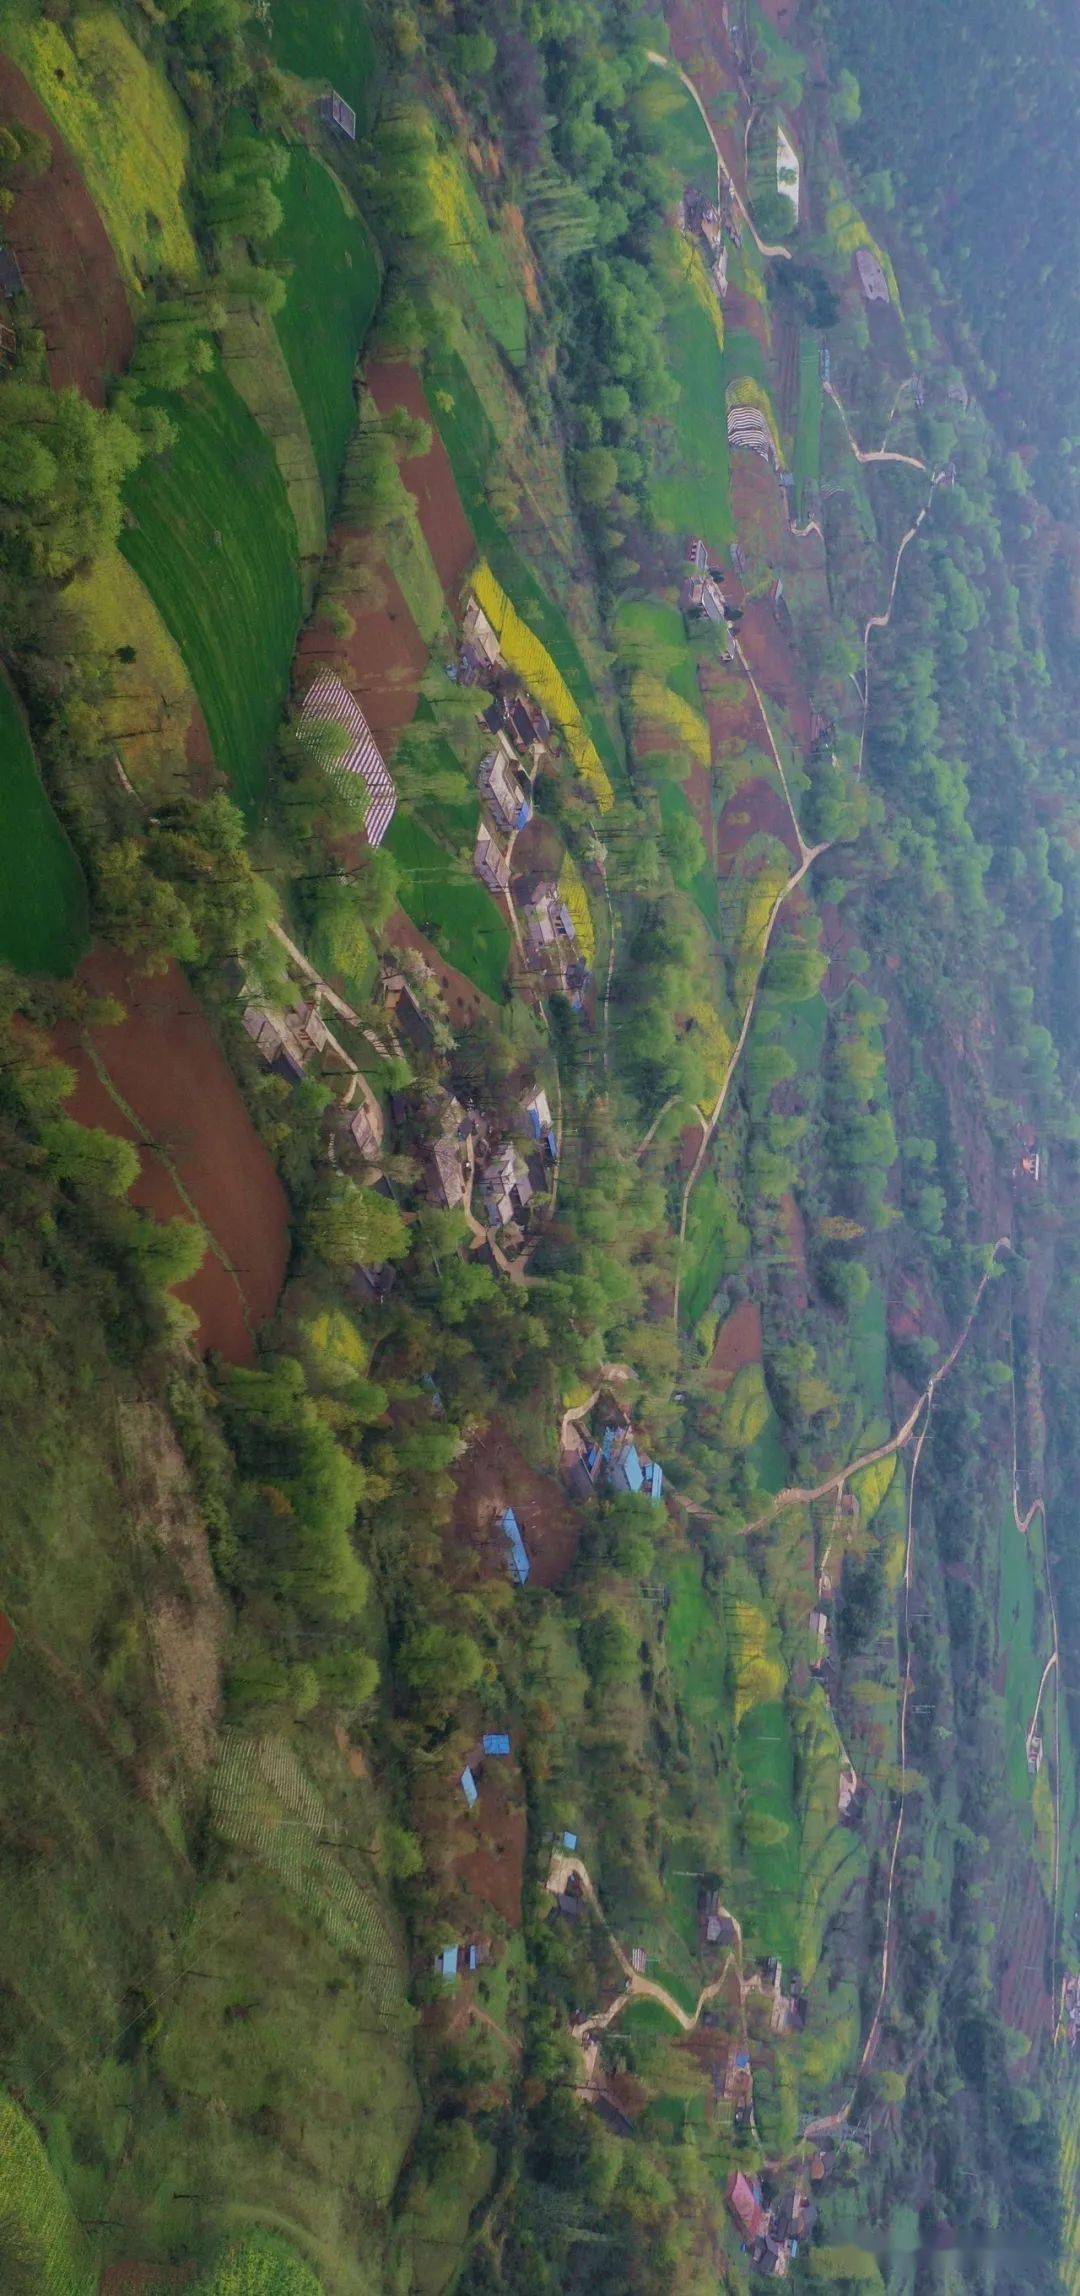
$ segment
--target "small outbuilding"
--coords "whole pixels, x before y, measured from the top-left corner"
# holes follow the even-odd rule
[[[515,1584],[524,1587],[530,1575],[531,1565],[524,1544],[520,1527],[513,1509],[508,1507],[504,1511],[501,1518],[501,1528],[508,1544],[510,1574]]]
[[[329,89],[320,101],[320,118],[325,125],[335,130],[349,140],[355,143],[357,131],[357,116],[355,111],[336,90]]]

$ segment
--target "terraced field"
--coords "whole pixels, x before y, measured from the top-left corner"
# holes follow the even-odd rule
[[[356,412],[351,371],[377,305],[380,282],[379,260],[373,240],[337,178],[303,145],[295,145],[282,193],[283,222],[274,242],[274,259],[289,265],[286,302],[274,321],[307,424],[328,508],[332,503]]]
[[[207,722],[215,758],[249,819],[257,814],[266,785],[270,747],[280,720],[301,607],[295,527],[272,447],[218,364],[192,384],[183,398],[163,401],[177,427],[177,441],[164,456],[142,465],[125,488],[130,518],[120,545],[153,599],[189,671]]]
[[[70,974],[88,943],[88,895],[77,857],[53,810],[41,780],[25,720],[9,681],[0,674],[0,959],[27,973]]]

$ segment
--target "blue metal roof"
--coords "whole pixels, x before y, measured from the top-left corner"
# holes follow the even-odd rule
[[[575,1852],[577,1848],[578,1840],[577,1834],[565,1829],[562,1838],[563,1848],[570,1853]]]
[[[547,1133],[546,1140],[548,1151],[553,1161],[557,1161],[559,1152],[557,1139],[554,1128]]]
[[[470,1808],[474,1806],[478,1798],[478,1790],[471,1769],[467,1765],[460,1777],[460,1782],[466,1801]]]
[[[510,1570],[515,1582],[523,1586],[528,1580],[531,1566],[525,1549],[519,1524],[512,1508],[506,1508],[502,1520],[502,1527],[510,1548]]]
[[[750,2058],[748,2053],[744,2051],[742,2052],[737,2052],[734,2061],[736,2069],[742,2071],[749,2070],[750,2066]]]
[[[614,1471],[615,1476],[623,1480],[630,1491],[636,1494],[643,1490],[644,1474],[636,1446],[631,1442],[626,1448]]]
[[[650,1462],[648,1467],[646,1480],[650,1497],[654,1503],[660,1503],[662,1497],[663,1483],[663,1470],[657,1462]]]
[[[603,1435],[601,1445],[601,1455],[606,1462],[610,1461],[615,1441],[616,1431],[614,1424],[609,1424]]]
[[[475,1971],[478,1965],[479,1956],[477,1947],[473,1945],[468,1948],[468,1967],[470,1971]]]
[[[508,1734],[498,1733],[490,1733],[483,1736],[483,1750],[486,1755],[493,1757],[508,1756],[510,1752],[510,1738]]]
[[[519,808],[514,825],[517,830],[522,830],[528,823],[531,817],[531,807],[527,799],[523,799]]]
[[[444,1979],[455,1979],[458,1973],[459,1950],[457,1946],[445,1948],[439,1959],[440,1972]]]

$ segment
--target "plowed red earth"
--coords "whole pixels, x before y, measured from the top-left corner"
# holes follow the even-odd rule
[[[519,1927],[527,1827],[523,1800],[513,1792],[517,1769],[507,1762],[488,1760],[474,1767],[480,1795],[474,1813],[463,1811],[457,1822],[455,1841],[455,1867],[469,1897],[499,1914],[512,1927]]]
[[[804,756],[809,755],[813,740],[811,707],[803,676],[790,640],[778,623],[771,603],[767,598],[755,600],[746,607],[739,632],[740,640],[754,676],[768,703],[779,704],[787,713],[795,739]]]
[[[760,1309],[755,1301],[743,1300],[720,1328],[706,1374],[708,1385],[722,1392],[730,1385],[739,1370],[745,1366],[762,1360],[762,1333]]]
[[[508,1572],[508,1549],[497,1518],[510,1506],[517,1518],[531,1567],[529,1586],[552,1587],[564,1577],[576,1555],[580,1532],[580,1517],[555,1477],[536,1472],[504,1431],[494,1425],[473,1443],[461,1470],[450,1532],[450,1567],[456,1577],[495,1577]]]
[[[1053,2027],[1053,2004],[1045,1983],[1045,1959],[1047,1947],[1047,1917],[1044,1897],[1037,1873],[1032,1865],[1028,1872],[1026,1884],[1016,1917],[1010,1926],[1010,1952],[1004,1967],[1000,1989],[1001,2014],[1007,2025],[1030,2036],[1034,2058],[1041,2042]]]
[[[14,205],[4,224],[4,236],[16,254],[46,342],[49,377],[56,389],[73,384],[96,406],[105,404],[107,380],[126,369],[135,340],[132,318],[111,243],[67,147],[32,89],[9,59],[0,56],[0,120],[28,128],[47,138],[53,154],[51,167],[34,181],[21,170],[13,177]]]
[[[408,363],[373,361],[366,370],[367,387],[382,415],[401,407],[430,426],[433,440],[428,454],[401,461],[402,480],[416,499],[421,527],[452,612],[461,586],[477,556],[476,544],[463,509],[445,446],[433,421],[419,374]]]
[[[428,651],[394,575],[381,563],[372,570],[378,589],[378,603],[368,605],[350,600],[347,578],[335,579],[334,586],[354,623],[350,635],[340,638],[325,621],[314,620],[301,635],[296,666],[300,684],[307,684],[316,669],[329,664],[357,697],[380,751],[389,759],[400,735],[411,723],[417,708],[421,679],[428,662]],[[339,566],[343,555],[362,549],[365,537],[357,530],[339,525],[332,533],[329,548],[330,564]]]
[[[767,835],[785,844],[793,858],[798,858],[793,825],[781,791],[762,779],[756,779],[737,791],[724,808],[717,826],[716,847],[717,869],[722,876],[729,873],[741,851],[757,835]]]
[[[136,1206],[163,1220],[190,1216],[177,1177],[218,1249],[207,1252],[199,1272],[178,1294],[199,1315],[198,1346],[239,1364],[253,1361],[255,1330],[274,1308],[284,1279],[289,1247],[286,1199],[269,1156],[255,1132],[234,1079],[186,979],[174,966],[163,976],[142,976],[115,952],[98,949],[85,960],[80,978],[98,994],[115,997],[128,1017],[117,1027],[89,1031],[94,1051],[132,1118],[119,1109],[73,1029],[58,1032],[58,1051],[77,1073],[77,1087],[67,1109],[78,1121],[99,1126],[140,1145],[141,1170],[131,1193]]]

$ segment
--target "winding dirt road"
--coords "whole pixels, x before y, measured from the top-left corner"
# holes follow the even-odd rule
[[[832,1474],[815,1487],[791,1487],[780,1492],[766,1512],[745,1526],[745,1535],[750,1535],[768,1527],[780,1513],[795,1505],[811,1505],[833,1492],[840,1493],[851,1479],[861,1471],[894,1455],[910,1441],[924,1410],[928,1410],[936,1389],[950,1373],[967,1343],[986,1289],[993,1278],[997,1261],[1001,1254],[1012,1249],[1011,1237],[1003,1236],[994,1243],[989,1263],[978,1285],[970,1311],[959,1335],[896,1433],[884,1443],[868,1451]]]
[[[707,110],[694,82],[686,71],[669,57],[655,51],[647,51],[647,58],[652,64],[677,76],[692,97],[707,129],[717,160],[717,189],[718,203],[722,195],[722,179],[726,183],[760,253],[768,259],[792,260],[789,246],[769,244],[759,236],[745,201],[736,184],[719,143]]]
[[[924,475],[930,476],[929,467],[922,459],[883,447],[876,450],[864,450],[860,448],[851,429],[846,412],[832,381],[823,383],[823,392],[828,396],[839,412],[850,447],[857,461],[862,465],[889,464],[905,466],[916,470]],[[896,411],[895,401],[894,408],[887,427],[886,436]]]
[[[936,473],[932,479],[930,494],[915,520],[902,536],[896,555],[887,608],[884,613],[871,616],[865,625],[863,643],[862,717],[856,780],[862,779],[870,697],[870,640],[874,632],[889,627],[895,603],[900,572],[904,556],[911,543],[916,539],[932,507],[934,492],[940,480]]]

